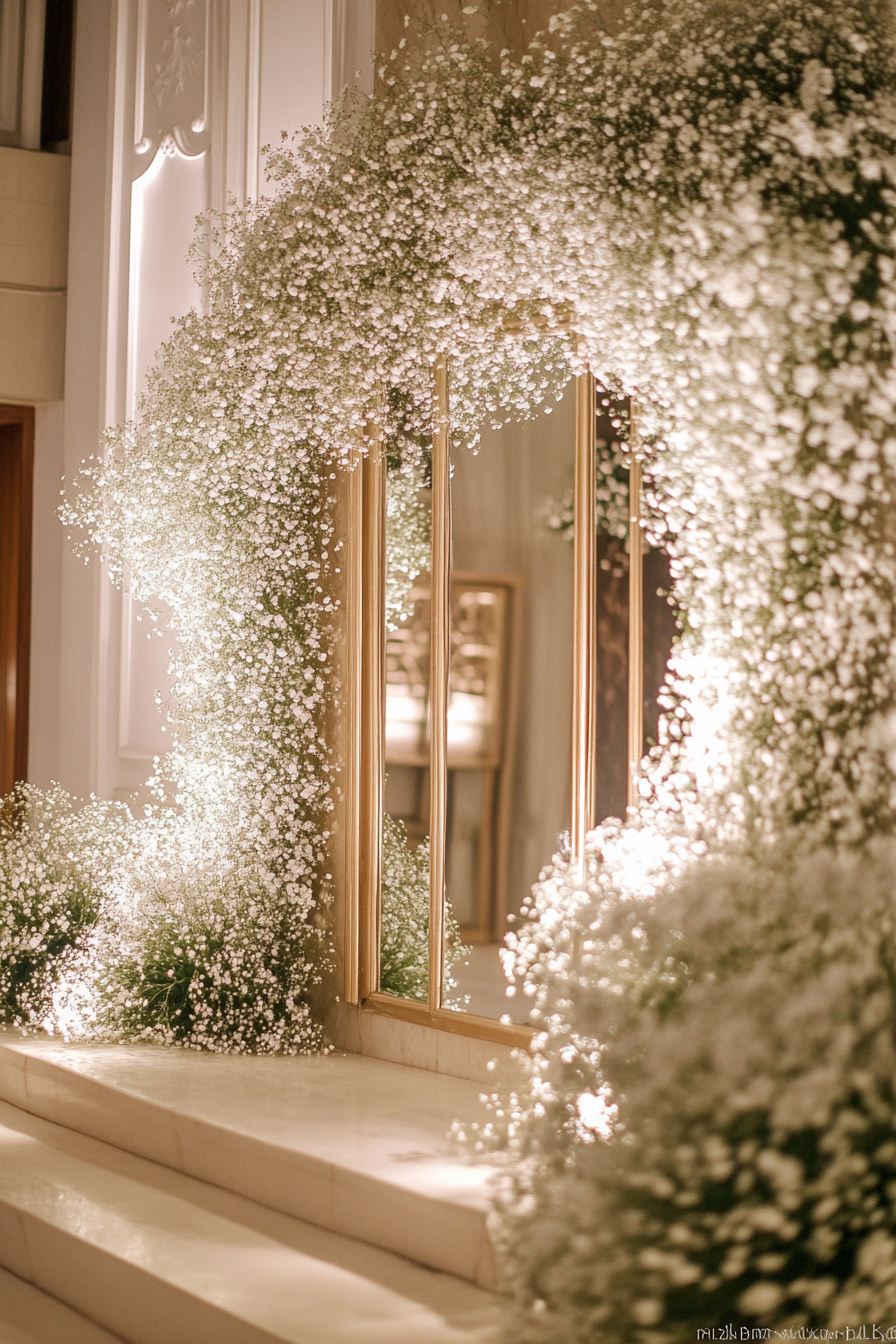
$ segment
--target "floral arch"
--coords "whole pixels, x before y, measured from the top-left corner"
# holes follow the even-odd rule
[[[698,1319],[822,1323],[887,1307],[896,1252],[889,1204],[852,1213],[839,1171],[859,1157],[885,1187],[896,1147],[880,1136],[892,1128],[891,960],[896,662],[894,313],[896,309],[896,69],[892,13],[874,1],[757,0],[747,11],[713,0],[637,4],[614,36],[594,3],[580,3],[517,63],[446,27],[381,71],[382,98],[342,100],[325,130],[272,155],[273,198],[217,222],[203,266],[208,306],[180,322],[151,380],[137,421],[110,434],[102,461],[89,465],[67,512],[142,596],[169,602],[180,637],[178,739],[158,782],[178,803],[134,824],[112,858],[90,859],[98,889],[115,891],[66,974],[92,1005],[89,1029],[227,1049],[305,1050],[320,1043],[308,998],[324,957],[321,916],[338,767],[325,714],[336,690],[333,635],[344,541],[333,524],[336,498],[372,422],[396,450],[430,431],[431,368],[449,352],[454,374],[451,435],[471,444],[484,420],[531,415],[583,366],[641,402],[651,505],[662,519],[685,621],[639,824],[595,833],[583,869],[556,868],[537,889],[513,949],[543,1022],[524,1088],[474,1140],[511,1153],[503,1221],[521,1340],[690,1339]],[[741,1021],[763,1044],[726,1072],[716,1066]],[[830,1085],[812,1109],[808,1056]],[[787,1013],[806,1048],[788,1048]],[[603,1125],[629,1142],[597,1143]],[[743,1208],[775,1208],[762,1225]],[[810,1011],[822,977],[825,1011]]]

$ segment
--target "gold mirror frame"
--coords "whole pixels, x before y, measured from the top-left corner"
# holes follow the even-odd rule
[[[383,799],[385,656],[385,461],[382,442],[374,426],[367,436],[367,453],[350,475],[346,607],[346,631],[348,640],[346,837],[347,903],[344,927],[345,999],[367,1010],[457,1034],[511,1046],[527,1047],[534,1029],[442,1007],[447,797],[447,718],[450,641],[450,549],[451,545],[448,366],[442,359],[434,371],[433,402],[430,703],[431,707],[429,984],[427,1005],[379,992],[381,818]],[[571,849],[574,863],[582,859],[585,835],[596,823],[597,660],[596,391],[592,373],[576,376],[573,706],[572,712]],[[630,477],[629,574],[628,807],[638,807],[643,715],[642,547],[640,510],[641,470],[633,458]]]

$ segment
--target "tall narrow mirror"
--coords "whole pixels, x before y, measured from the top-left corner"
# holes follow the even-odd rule
[[[383,806],[380,858],[380,991],[425,1003],[428,995],[430,879],[429,760],[430,720],[430,580],[432,517],[430,452],[422,450],[385,459],[384,617]]]
[[[596,399],[597,509],[597,613],[596,821],[626,817],[629,800],[629,772],[630,752],[636,761],[646,755],[657,739],[660,712],[659,699],[676,630],[675,616],[667,598],[672,585],[667,555],[649,542],[649,530],[630,525],[633,515],[642,520],[642,501],[632,499],[629,465],[631,407],[628,399],[616,399],[598,386]],[[629,744],[630,634],[629,630],[632,556],[641,567],[641,743]]]
[[[487,1017],[526,1023],[529,1003],[521,994],[508,998],[499,955],[509,915],[515,914],[569,826],[574,577],[572,549],[550,524],[572,489],[575,455],[574,397],[572,387],[550,416],[484,433],[478,453],[461,449],[452,454],[451,497],[452,559],[450,586],[451,637],[447,721],[446,914],[458,924],[465,951],[453,953],[451,927],[447,931],[443,1005]]]

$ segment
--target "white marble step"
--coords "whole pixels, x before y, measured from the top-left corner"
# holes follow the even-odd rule
[[[472,1285],[426,1269],[378,1249],[301,1222],[0,1102],[0,1265],[131,1344],[498,1344],[501,1310],[498,1298]]]
[[[0,1032],[0,1097],[15,1106],[181,1172],[249,1197],[256,1202],[493,1290],[498,1280],[488,1226],[490,1168],[469,1165],[447,1135],[453,1120],[482,1117],[478,1084],[356,1055],[274,1058],[208,1055],[150,1046],[74,1045]]]
[[[121,1344],[120,1337],[115,1337],[56,1299],[7,1271],[0,1268],[0,1344]]]

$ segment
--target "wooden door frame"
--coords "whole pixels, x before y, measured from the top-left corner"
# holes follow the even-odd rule
[[[4,453],[9,448],[17,457],[18,474],[17,543],[16,655],[15,730],[13,756],[13,782],[26,780],[28,766],[32,564],[34,446],[34,408],[30,406],[1,404],[0,409],[0,427],[18,427],[19,431],[12,445],[3,445]]]

